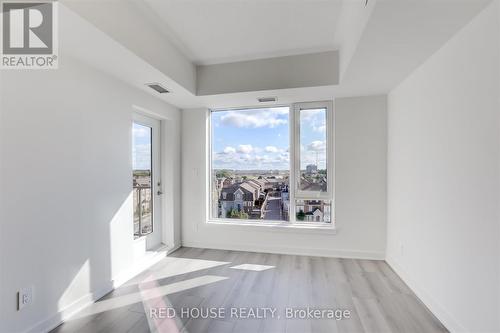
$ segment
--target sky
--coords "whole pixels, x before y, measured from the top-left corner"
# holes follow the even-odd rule
[[[308,110],[300,110],[300,141],[301,147],[300,151],[301,159],[301,169],[305,169],[307,165],[312,164],[317,165],[319,169],[326,169],[326,109],[312,109]]]
[[[276,107],[274,108],[263,108],[212,112],[212,149],[213,167],[217,169],[252,170],[256,169],[263,170],[289,170],[290,166],[289,141],[289,107]],[[325,154],[325,110],[308,110],[301,112],[301,161],[301,168],[305,168],[306,164],[315,164],[317,155],[319,162],[319,168],[324,168]]]
[[[151,128],[133,122],[132,135],[132,144],[133,170],[151,170]]]

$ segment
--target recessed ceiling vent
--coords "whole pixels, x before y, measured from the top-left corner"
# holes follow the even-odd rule
[[[161,94],[165,93],[169,93],[169,90],[168,90],[164,87],[158,83],[148,83],[146,85],[157,92]]]
[[[258,101],[261,103],[271,102],[275,102],[277,101],[277,97],[261,97],[263,98],[258,98]]]

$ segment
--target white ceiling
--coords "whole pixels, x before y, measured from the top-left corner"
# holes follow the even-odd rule
[[[366,9],[362,0],[363,10],[374,7],[366,17],[366,24],[359,24],[359,34],[352,34],[354,18],[362,19],[362,15],[354,15],[358,0],[345,0],[341,7],[341,19],[334,15],[338,25],[335,35],[340,47],[345,50],[346,41],[351,41],[352,55],[348,60],[345,73],[338,85],[229,93],[199,96],[174,79],[175,70],[182,72],[185,68],[168,49],[161,49],[159,43],[183,43],[174,40],[180,36],[165,35],[165,23],[149,8],[139,16],[137,11],[143,11],[144,1],[173,3],[183,8],[190,7],[195,12],[194,17],[203,17],[199,12],[212,12],[207,4],[220,8],[223,3],[227,4],[229,0],[108,0],[109,6],[103,6],[102,0],[87,0],[88,9],[81,6],[70,6],[70,12],[77,11],[72,15],[61,15],[60,25],[63,33],[60,38],[61,52],[66,52],[179,108],[210,107],[216,108],[229,107],[255,106],[258,97],[276,96],[280,104],[312,100],[325,100],[337,97],[386,94],[434,53],[487,5],[492,0],[383,0],[371,1]],[[231,57],[249,58],[246,41],[250,35],[268,34],[259,27],[256,32],[234,27],[229,31],[222,31],[223,37],[216,37],[215,32],[208,48],[212,62],[218,54],[220,62]],[[246,8],[252,3],[266,7],[282,3],[289,13],[291,7],[298,8],[299,0],[230,0]],[[145,87],[145,82],[160,82],[171,90],[170,94],[160,95]],[[115,14],[129,3],[134,3],[126,20]],[[301,4],[324,5],[333,3],[320,0],[300,0]],[[286,52],[263,46],[271,43],[262,42],[259,58],[266,52]],[[237,43],[226,43],[228,34],[234,37],[241,35]],[[316,40],[321,32],[314,33],[308,27],[311,38]],[[269,34],[273,38],[284,33],[278,29]],[[116,28],[120,23],[135,21],[129,28],[126,24]],[[219,48],[229,49],[232,53],[223,54]],[[239,13],[241,21],[248,21],[243,13]],[[251,74],[240,78],[244,80],[252,80]],[[230,4],[228,13],[235,9]],[[296,40],[290,36],[288,43]],[[206,35],[202,28],[199,35]],[[206,54],[203,61],[210,61]],[[68,0],[71,5],[78,2]],[[257,15],[255,10],[249,16]],[[171,67],[164,66],[166,61]],[[98,12],[100,20],[95,18]],[[287,52],[294,53],[290,48]]]
[[[334,36],[343,0],[144,0],[150,7],[153,15],[149,15],[155,22],[190,60],[198,64],[211,64],[325,51],[336,49]]]

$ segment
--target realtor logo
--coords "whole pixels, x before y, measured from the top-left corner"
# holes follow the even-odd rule
[[[44,69],[57,68],[58,63],[57,46],[57,2],[50,1],[22,2],[4,1],[2,4],[2,38],[1,69]]]

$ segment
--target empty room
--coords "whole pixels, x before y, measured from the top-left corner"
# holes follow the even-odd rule
[[[500,0],[0,0],[0,333],[351,333],[500,333]]]

